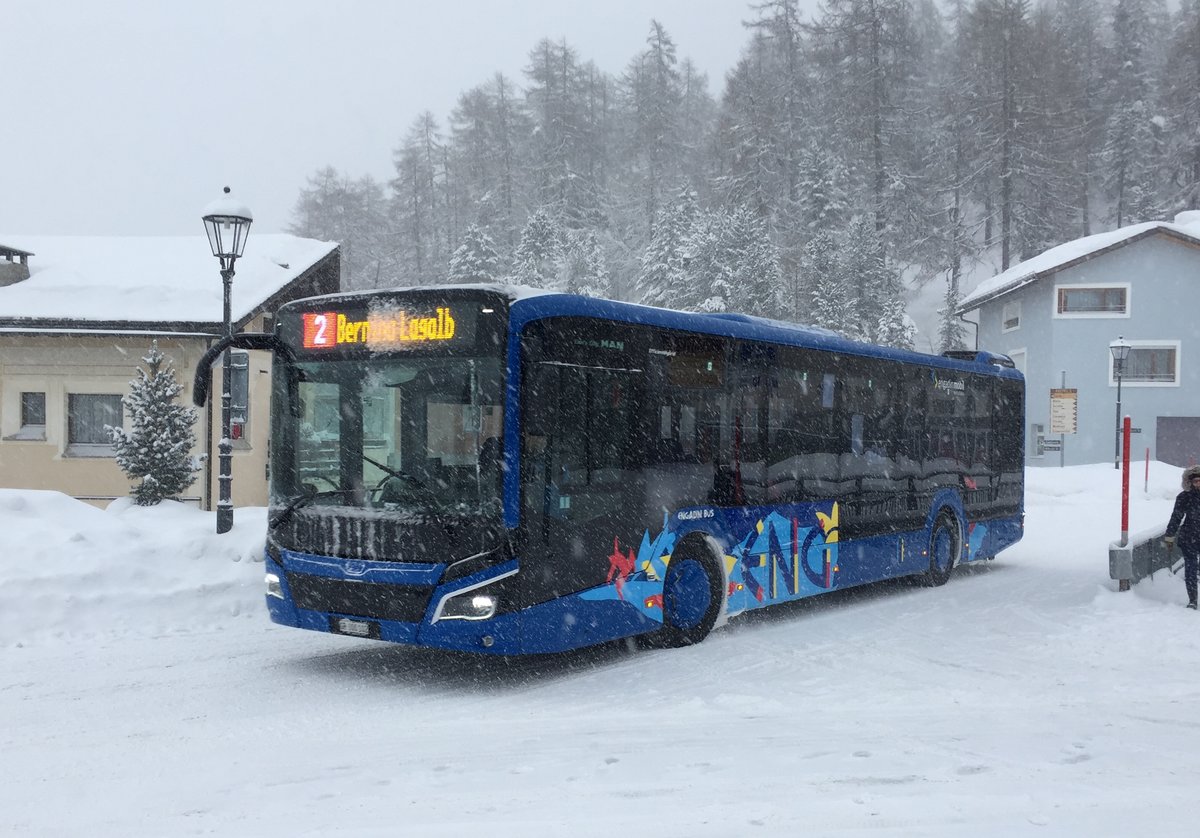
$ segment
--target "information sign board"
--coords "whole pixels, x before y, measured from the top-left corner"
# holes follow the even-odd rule
[[[1050,422],[1049,434],[1077,434],[1077,389],[1057,388],[1050,391],[1051,399]]]

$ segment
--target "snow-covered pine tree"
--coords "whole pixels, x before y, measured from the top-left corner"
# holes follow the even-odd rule
[[[640,300],[643,304],[674,308],[687,308],[692,294],[684,262],[697,212],[694,193],[685,188],[678,193],[672,202],[659,211],[651,238],[642,255],[637,287]]]
[[[462,242],[450,259],[448,275],[448,281],[452,283],[487,283],[496,281],[499,271],[499,259],[492,238],[476,224],[471,224],[466,231]]]
[[[963,323],[955,314],[959,304],[960,294],[957,278],[953,272],[947,272],[947,287],[942,306],[939,310],[938,351],[943,352],[950,350],[963,348],[965,344],[964,336],[965,330]]]
[[[1167,203],[1171,210],[1200,209],[1200,2],[1196,0],[1183,0],[1173,22],[1168,61],[1163,84],[1164,113],[1171,115],[1167,135],[1167,171],[1170,179]]]
[[[851,168],[863,177],[873,221],[880,233],[892,226],[891,189],[905,178],[900,163],[905,136],[911,135],[916,112],[911,103],[914,71],[920,64],[912,4],[909,0],[824,0],[820,17],[812,26],[814,49],[821,60],[822,90],[838,127]]]
[[[882,258],[876,245],[876,233],[874,224],[868,219],[860,215],[853,218],[837,242],[840,282],[847,299],[852,299],[858,311],[855,320],[846,323],[843,334],[855,339],[873,342],[876,336],[876,327],[885,302],[876,296],[876,290],[880,284],[880,266]]]
[[[1103,156],[1105,167],[1105,184],[1113,206],[1113,219],[1117,227],[1160,218],[1163,210],[1159,204],[1160,166],[1164,152],[1154,110],[1156,65],[1162,41],[1161,20],[1165,8],[1161,0],[1118,0],[1113,13],[1114,42],[1110,108]]]
[[[799,172],[800,194],[798,200],[798,218],[808,235],[813,235],[822,230],[830,230],[840,226],[850,214],[850,174],[844,162],[834,150],[812,142],[801,154]]]
[[[735,260],[729,249],[734,238],[732,213],[722,208],[698,212],[684,248],[688,255],[685,272],[686,279],[681,290],[681,298],[671,306],[686,310],[717,312],[736,310],[733,276]]]
[[[720,159],[713,183],[715,193],[725,205],[747,204],[773,212],[789,202],[787,173],[792,172],[792,146],[787,137],[788,126],[796,124],[789,118],[788,109],[796,111],[794,97],[783,93],[789,87],[780,81],[786,74],[786,64],[791,53],[780,55],[776,48],[777,42],[760,29],[756,29],[739,62],[726,78],[726,90],[721,102],[716,147]]]
[[[1057,127],[1064,145],[1060,161],[1062,178],[1067,186],[1065,198],[1076,212],[1077,226],[1056,241],[1062,241],[1093,234],[1091,204],[1095,187],[1097,164],[1104,137],[1103,57],[1105,48],[1101,32],[1104,16],[1095,14],[1095,0],[1056,0],[1051,13],[1058,42],[1049,57],[1053,65],[1054,84],[1050,94],[1056,97],[1060,107]]]
[[[596,119],[603,115],[599,103],[609,98],[609,80],[590,62],[582,63],[576,50],[563,40],[556,42],[544,38],[535,46],[526,69],[525,108],[533,123],[529,139],[529,172],[532,178],[533,198],[537,205],[554,207],[556,216],[572,228],[583,226],[600,214],[601,192],[599,181],[602,171]]]
[[[543,208],[539,208],[529,218],[522,232],[520,242],[514,254],[514,281],[519,284],[537,288],[555,288],[557,267],[563,248],[563,236],[560,224]]]
[[[780,316],[781,276],[778,251],[771,239],[765,220],[754,215],[748,207],[742,206],[733,211],[726,231],[729,241],[724,249],[730,260],[728,267],[733,290],[737,298],[732,308],[743,313],[776,318]]]
[[[652,228],[670,185],[678,180],[680,159],[679,110],[683,95],[674,42],[659,21],[652,20],[646,50],[633,59],[623,79],[623,87],[629,102],[632,119],[631,132],[631,149],[632,165],[639,176],[637,189],[645,216],[645,229]]]
[[[1072,144],[1077,138],[1066,134],[1065,94],[1057,87],[1063,80],[1056,59],[1064,53],[1063,32],[1057,28],[1048,6],[1039,6],[1031,15],[1028,31],[1029,42],[1024,60],[1025,90],[1019,101],[1020,128],[1015,167],[1022,175],[1015,179],[1012,236],[1016,259],[1030,258],[1062,242],[1077,237],[1076,197],[1070,178],[1070,163],[1084,155]]]
[[[876,330],[876,342],[882,345],[906,349],[914,349],[916,330],[915,325],[908,315],[904,301],[899,295],[886,300],[882,307]]]
[[[132,481],[141,481],[130,491],[137,505],[148,506],[178,495],[194,482],[200,467],[191,451],[195,443],[193,426],[197,418],[196,410],[177,401],[183,387],[177,380],[169,359],[158,349],[156,340],[143,360],[146,366],[137,368],[138,377],[130,382],[130,392],[121,399],[131,418],[132,432],[119,427],[107,427],[116,455],[116,463]]]
[[[569,231],[563,254],[559,261],[558,284],[565,292],[592,297],[610,297],[610,278],[603,250],[594,232],[587,231]]]
[[[709,92],[707,76],[699,71],[691,60],[685,58],[680,65],[681,89],[682,97],[679,108],[678,131],[682,146],[680,154],[680,166],[685,181],[697,187],[708,182],[709,163],[712,150],[712,137],[716,124],[716,105]]]
[[[1030,0],[977,0],[958,34],[967,51],[969,74],[965,79],[966,104],[971,117],[971,165],[980,174],[971,178],[986,217],[985,238],[989,244],[993,241],[993,217],[999,222],[1000,268],[1007,269],[1016,257],[1015,226],[1018,222],[1018,203],[1023,193],[1020,182],[1029,175],[1022,166],[1028,138],[1021,130],[1022,108],[1029,92]]]
[[[797,320],[849,336],[858,336],[858,300],[846,285],[836,242],[830,232],[822,230],[810,239],[804,250],[800,268],[803,287],[807,289],[809,297],[809,307]]]
[[[382,271],[387,224],[387,211],[382,186],[369,175],[356,180],[342,176],[334,167],[326,166],[308,178],[308,186],[302,189],[294,207],[289,231],[295,235],[340,243],[342,280],[347,289],[376,287]]]
[[[906,315],[903,294],[903,283],[897,270],[883,259],[882,248],[875,224],[865,216],[859,216],[852,221],[841,242],[841,265],[844,285],[855,299],[858,307],[859,323],[850,325],[849,335],[866,341],[911,349],[914,335],[912,326]]]
[[[402,284],[426,284],[441,280],[440,269],[448,263],[451,221],[447,211],[447,162],[444,143],[436,118],[428,110],[415,120],[400,146],[392,153],[396,175],[391,182],[391,230],[396,246],[396,280]]]
[[[473,218],[488,229],[504,255],[511,255],[519,240],[521,205],[526,196],[520,173],[522,167],[519,159],[527,150],[522,143],[532,132],[529,115],[520,107],[513,82],[498,72],[491,80],[462,94],[449,120],[451,167],[456,174],[452,190],[453,212],[456,217]]]

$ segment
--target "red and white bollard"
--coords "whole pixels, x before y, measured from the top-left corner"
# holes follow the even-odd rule
[[[1127,415],[1123,418],[1122,429],[1122,490],[1121,513],[1121,538],[1120,545],[1124,547],[1128,546],[1129,526],[1129,502],[1130,468],[1131,417]],[[1119,590],[1128,591],[1130,583],[1128,579],[1121,579],[1119,585]]]

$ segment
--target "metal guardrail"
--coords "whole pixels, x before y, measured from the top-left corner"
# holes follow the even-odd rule
[[[1159,570],[1168,569],[1174,574],[1182,563],[1182,556],[1178,550],[1169,549],[1163,540],[1166,524],[1161,525],[1130,535],[1127,544],[1123,545],[1118,542],[1110,543],[1109,552],[1110,578],[1117,580],[1121,591],[1129,590],[1130,585],[1138,582]]]

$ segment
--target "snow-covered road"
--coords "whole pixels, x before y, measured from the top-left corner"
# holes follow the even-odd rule
[[[261,564],[223,556],[219,579],[189,600],[154,572],[108,574],[94,535],[88,576],[108,593],[92,598],[50,570],[0,577],[0,720],[0,831],[34,835],[610,835],[701,836],[826,834],[963,835],[1194,835],[1190,808],[1200,777],[1200,617],[1183,609],[1183,582],[1166,574],[1123,595],[1107,579],[1107,541],[1115,534],[1117,482],[1111,467],[1031,471],[1026,540],[986,567],[961,569],[944,589],[882,584],[747,616],[691,649],[637,652],[621,645],[545,659],[517,660],[454,656],[274,627],[257,604]],[[1135,491],[1134,530],[1165,520],[1179,470],[1155,466],[1149,498]],[[142,540],[161,551],[170,531],[192,566],[219,551],[195,531],[157,521]],[[24,606],[35,583],[59,586],[75,602],[69,618]],[[11,534],[46,506],[40,498],[11,514],[13,493],[0,493],[0,520]],[[127,510],[97,521],[139,527],[144,510]],[[20,544],[42,562],[63,561],[52,549]],[[70,544],[73,520],[63,519],[55,543]],[[244,584],[223,583],[228,566]],[[251,543],[253,520],[238,527]]]

